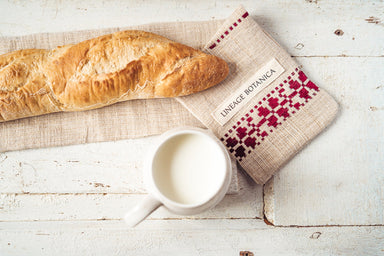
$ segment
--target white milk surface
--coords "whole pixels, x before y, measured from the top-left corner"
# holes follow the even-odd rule
[[[178,203],[185,204],[199,204],[210,198],[215,194],[222,183],[226,172],[225,157],[219,146],[204,135],[194,134],[181,134],[170,139],[161,146],[158,151],[153,162],[153,175],[156,185],[163,195]]]

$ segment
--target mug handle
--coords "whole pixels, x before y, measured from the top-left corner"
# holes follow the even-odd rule
[[[144,200],[137,205],[130,211],[125,215],[124,219],[127,224],[131,227],[134,227],[141,222],[154,211],[160,206],[163,204],[157,199],[151,195],[149,193],[144,199]]]

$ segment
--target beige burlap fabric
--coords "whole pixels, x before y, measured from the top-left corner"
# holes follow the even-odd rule
[[[57,113],[12,121],[0,124],[0,152],[32,148],[37,148],[116,140],[140,137],[162,133],[174,127],[185,126],[205,127],[174,99],[155,99],[153,100],[137,100],[124,102],[100,109],[80,112],[64,113]],[[35,48],[50,49],[60,45],[77,43],[87,39],[114,32],[129,29],[137,29],[157,33],[170,39],[193,47],[201,50],[206,43],[215,33],[223,21],[209,21],[203,22],[156,23],[131,27],[116,28],[73,32],[37,34],[17,37],[0,37],[0,54],[22,49]]]
[[[307,143],[328,125],[334,118],[337,112],[338,105],[327,93],[312,82],[308,78],[286,51],[279,46],[249,15],[245,9],[240,7],[225,21],[216,34],[206,45],[205,50],[210,53],[223,58],[230,66],[230,76],[218,86],[190,96],[177,99],[206,126],[217,135],[240,164],[257,183],[263,184]]]
[[[161,133],[171,128],[185,125],[207,127],[217,135],[240,164],[257,183],[263,184],[282,166],[332,121],[337,111],[337,104],[326,92],[310,81],[287,52],[283,49],[252,19],[244,8],[240,7],[225,21],[149,24],[134,28],[158,33],[171,39],[206,51],[225,59],[230,67],[230,73],[227,79],[219,85],[205,91],[189,96],[172,99],[130,101],[95,110],[72,113],[59,113],[13,121],[0,124],[0,151],[5,151],[30,148],[56,146],[131,138]],[[0,38],[0,54],[22,48],[52,48],[58,45],[78,42],[89,38],[127,28],[52,34],[42,34],[13,38]],[[179,101],[185,108],[176,102]]]
[[[154,99],[152,100],[138,100],[123,102],[107,107],[88,111],[65,113],[57,113],[0,123],[0,152],[33,148],[38,148],[107,141],[135,138],[159,134],[176,127],[184,126],[205,127],[189,111],[173,99]],[[0,37],[0,54],[22,49],[35,48],[50,49],[59,45],[72,44],[102,35],[129,29],[143,30],[159,34],[173,40],[202,50],[206,43],[215,33],[223,21],[207,21],[205,22],[188,22],[148,24],[139,26],[59,33],[46,33],[15,37]],[[232,158],[233,170],[232,180],[227,194],[238,193],[238,185],[236,161]]]

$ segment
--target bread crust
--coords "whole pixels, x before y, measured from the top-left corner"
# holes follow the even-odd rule
[[[118,102],[134,99],[144,99],[183,96],[201,91],[220,83],[228,74],[228,66],[225,61],[215,56],[206,54],[200,51],[152,33],[135,30],[130,30],[102,36],[73,45],[65,45],[52,50],[32,49],[22,50],[6,54],[0,56],[0,122],[61,111],[78,111],[99,108]]]

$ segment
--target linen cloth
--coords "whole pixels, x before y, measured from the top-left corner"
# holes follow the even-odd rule
[[[202,92],[178,99],[185,107],[220,139],[249,175],[259,184],[263,184],[280,168],[311,140],[325,128],[335,117],[339,106],[330,95],[313,83],[286,51],[252,19],[250,15],[243,7],[239,7],[222,25],[210,41],[205,45],[205,51],[222,58],[229,64],[230,68],[229,76],[219,85]]]
[[[330,95],[313,83],[286,51],[254,21],[243,7],[239,7],[226,21],[159,23],[128,27],[73,32],[37,34],[18,37],[0,37],[0,54],[26,48],[53,48],[59,45],[71,44],[102,35],[128,29],[137,29],[152,32],[223,58],[230,66],[229,76],[220,84],[207,90],[192,95],[170,99],[136,100],[119,103],[99,109],[79,112],[57,113],[0,123],[0,152],[15,150],[135,138],[162,133],[174,127],[184,126],[207,127],[225,144],[231,154],[251,177],[259,184],[263,184],[305,145],[324,129],[336,116],[338,105]]]

